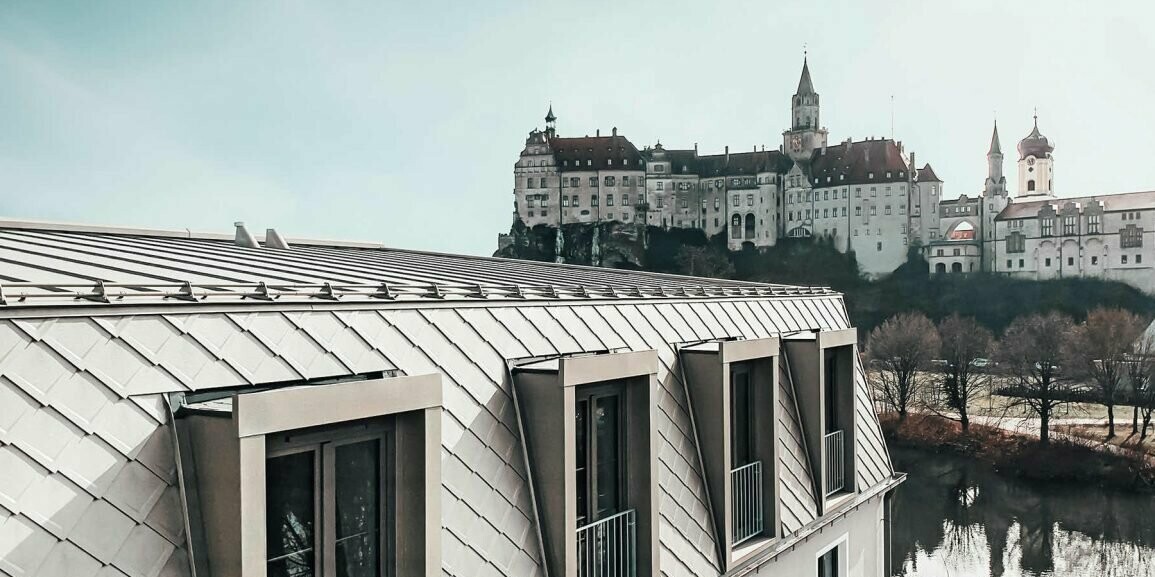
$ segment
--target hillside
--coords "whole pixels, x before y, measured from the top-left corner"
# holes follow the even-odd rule
[[[864,333],[900,311],[919,310],[935,321],[956,312],[974,318],[998,334],[1018,315],[1057,309],[1080,320],[1091,309],[1099,306],[1120,307],[1147,317],[1155,317],[1155,298],[1125,284],[1104,280],[1073,278],[1043,281],[1018,280],[1002,276],[983,274],[930,276],[926,262],[915,253],[899,270],[881,279],[869,280],[860,274],[853,254],[844,254],[818,239],[784,239],[767,251],[727,252],[724,237],[707,238],[701,231],[609,223],[596,225],[564,225],[562,232],[564,262],[765,282],[828,286],[844,293],[852,322]],[[553,261],[558,239],[557,228],[541,226],[531,229],[515,224],[510,235],[511,243],[496,252],[494,256]]]

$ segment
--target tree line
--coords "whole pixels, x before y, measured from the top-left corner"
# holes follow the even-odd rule
[[[1132,433],[1145,440],[1155,409],[1155,336],[1147,333],[1147,321],[1134,313],[1118,308],[1095,308],[1079,323],[1061,312],[1032,313],[1015,317],[999,338],[973,318],[952,314],[936,324],[919,311],[896,314],[869,333],[866,346],[870,378],[876,399],[904,421],[910,410],[927,410],[958,421],[965,432],[972,422],[968,406],[997,389],[1009,395],[1012,406],[1020,406],[1039,419],[1039,441],[1048,444],[1050,423],[1057,410],[1076,399],[1090,399],[1107,407],[1109,439],[1116,435],[1115,408],[1122,400],[1132,405]]]

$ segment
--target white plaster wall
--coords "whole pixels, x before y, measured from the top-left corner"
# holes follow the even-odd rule
[[[790,550],[781,554],[774,560],[762,565],[751,574],[769,577],[790,576],[808,576],[817,574],[817,557],[834,544],[845,539],[845,546],[840,555],[845,573],[848,577],[885,577],[883,565],[883,515],[882,496],[877,496],[820,533],[816,532]]]

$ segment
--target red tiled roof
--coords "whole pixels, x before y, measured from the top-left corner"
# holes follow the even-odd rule
[[[830,183],[849,184],[862,184],[882,182],[899,182],[906,181],[907,165],[895,142],[887,139],[879,139],[840,144],[816,150],[810,162],[810,175],[819,185],[826,184],[826,178],[830,177]]]
[[[618,169],[644,170],[641,153],[626,137],[619,135],[606,136],[567,138],[558,137],[551,139],[550,144],[554,152],[555,161],[562,172],[568,171]]]

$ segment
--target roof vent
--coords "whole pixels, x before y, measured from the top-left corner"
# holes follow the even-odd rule
[[[239,246],[253,248],[260,248],[255,238],[246,230],[244,222],[238,221],[234,223],[236,230],[234,243]]]
[[[285,239],[273,228],[269,228],[266,230],[265,245],[268,248],[287,249],[291,248]]]

